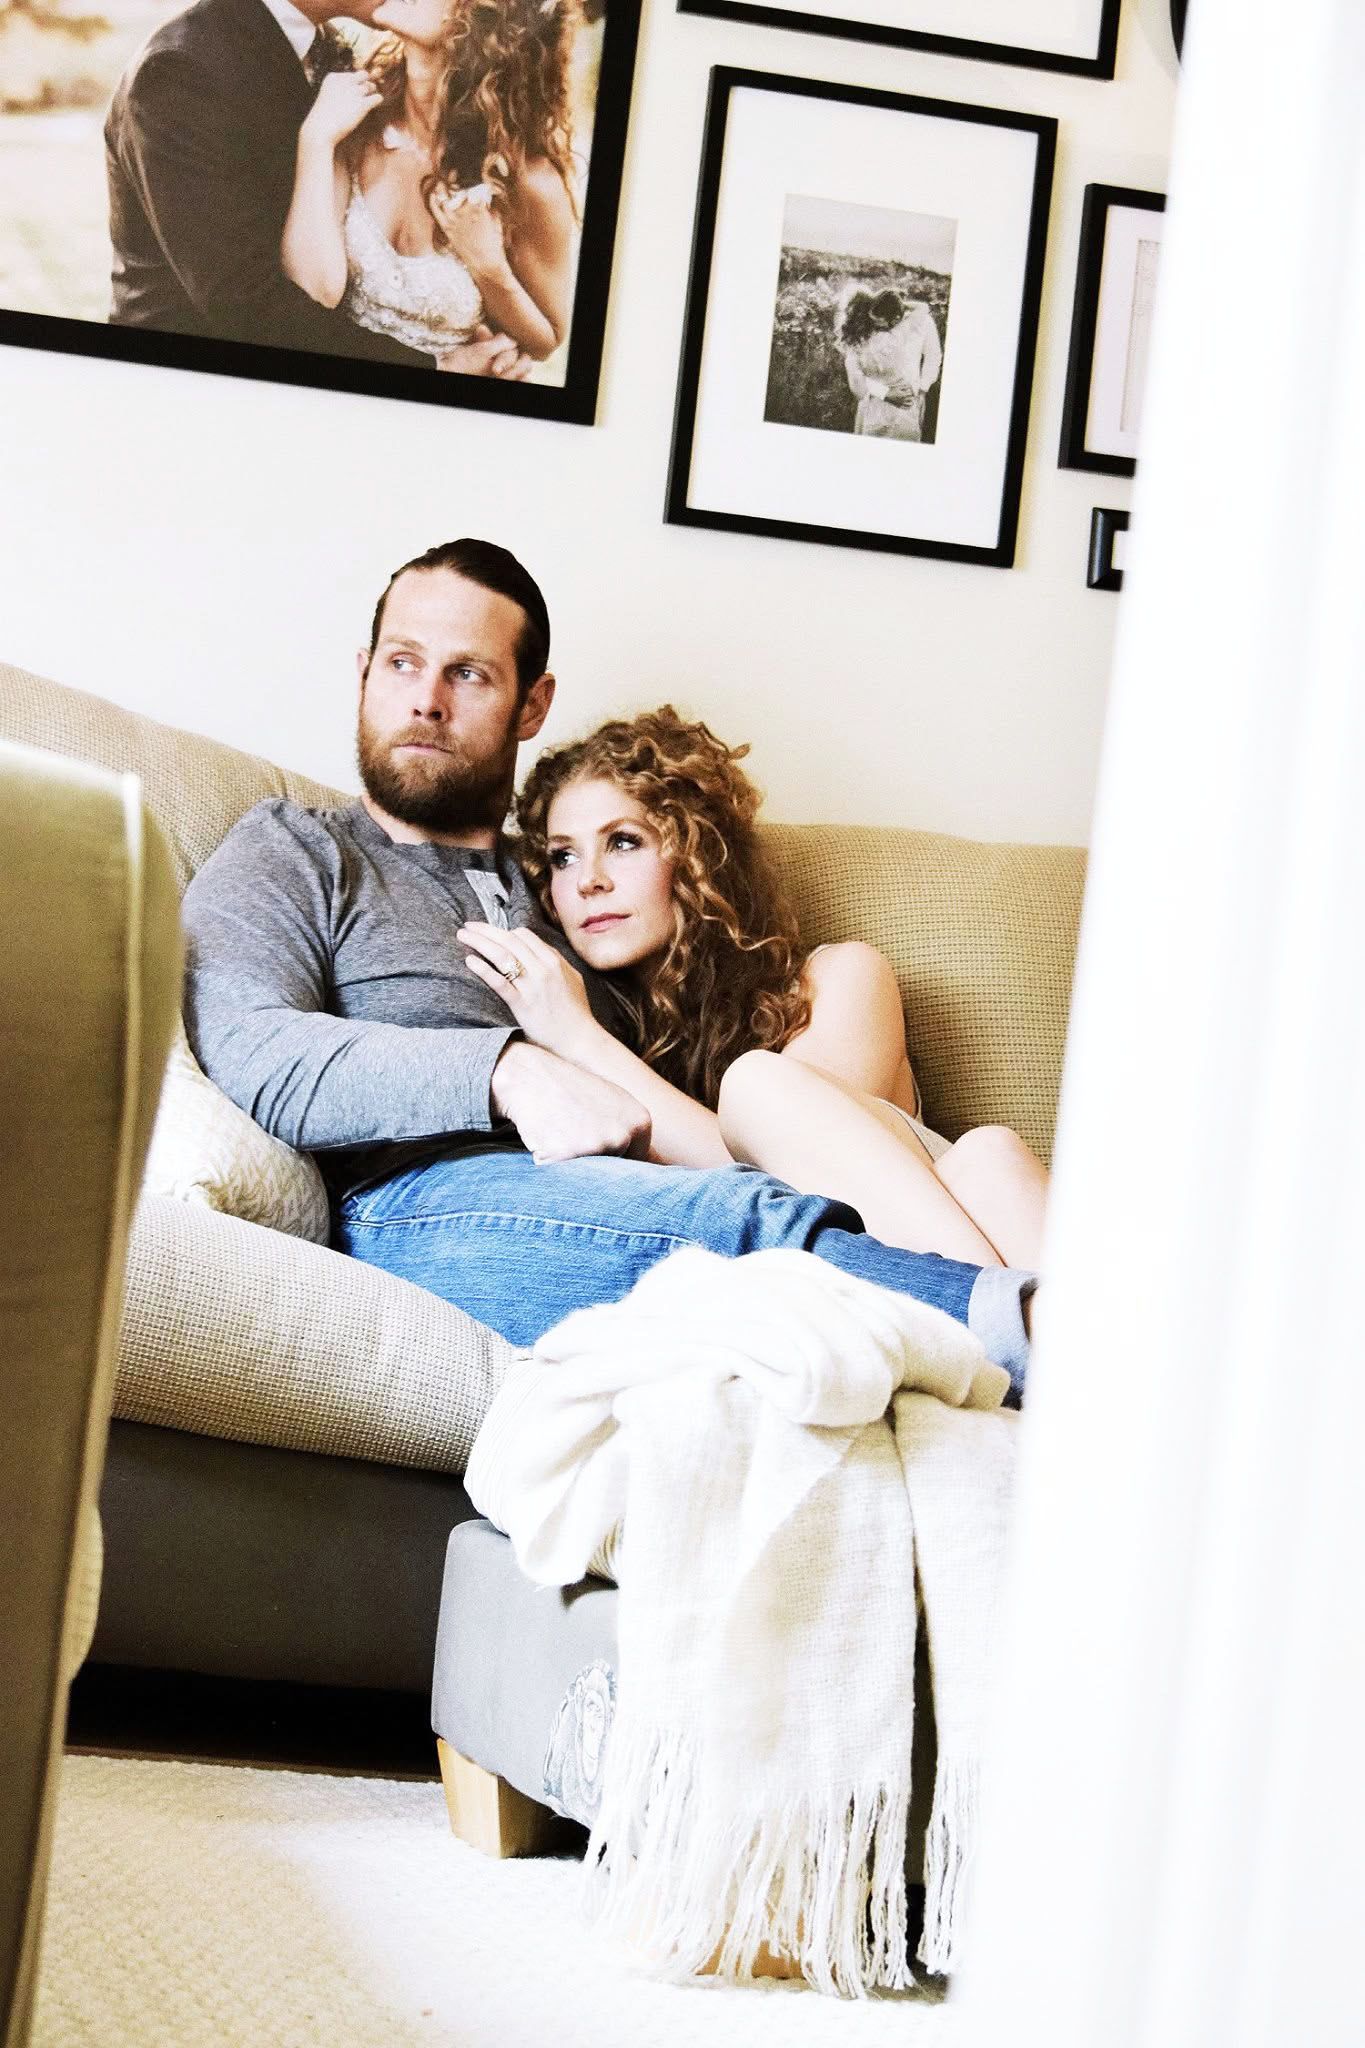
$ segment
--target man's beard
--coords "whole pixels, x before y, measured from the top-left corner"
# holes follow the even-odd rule
[[[363,786],[373,801],[392,818],[421,829],[448,832],[502,829],[510,795],[509,761],[501,757],[474,763],[445,736],[438,737],[430,727],[406,729],[385,740],[375,736],[362,713],[357,732],[357,762]],[[404,745],[440,746],[441,753],[396,758],[396,749]]]

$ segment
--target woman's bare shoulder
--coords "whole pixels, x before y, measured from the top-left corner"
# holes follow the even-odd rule
[[[572,217],[572,204],[565,180],[561,172],[549,158],[537,156],[528,158],[519,170],[509,196],[516,210],[523,214],[563,213],[566,217]]]

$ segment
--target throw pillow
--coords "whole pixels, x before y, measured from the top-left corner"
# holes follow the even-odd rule
[[[315,1161],[265,1132],[202,1073],[181,1029],[168,1061],[143,1184],[144,1192],[191,1202],[324,1245],[329,1239],[329,1209],[324,1183]]]

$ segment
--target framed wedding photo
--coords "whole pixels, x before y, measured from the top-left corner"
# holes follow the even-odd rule
[[[720,67],[711,76],[665,514],[669,522],[1010,567],[1014,557],[1057,126],[1047,117]]]
[[[818,0],[814,8],[804,0],[678,0],[679,11],[988,62],[1010,64],[1101,79],[1114,77],[1121,0]]]
[[[0,13],[0,343],[580,423],[594,421],[641,0],[343,0],[322,28],[290,0],[102,0],[97,11],[22,3]]]
[[[1153,192],[1095,184],[1086,187],[1059,456],[1060,467],[1131,477],[1135,473],[1163,224],[1164,196]]]

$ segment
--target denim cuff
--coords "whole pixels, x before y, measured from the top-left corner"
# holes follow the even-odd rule
[[[1010,1376],[1011,1391],[1006,1404],[1018,1406],[1023,1394],[1031,1348],[1023,1313],[1024,1303],[1031,1298],[1039,1282],[1036,1273],[1007,1267],[984,1267],[978,1273],[969,1298],[967,1320],[969,1329],[979,1338],[992,1361],[1004,1367]]]

